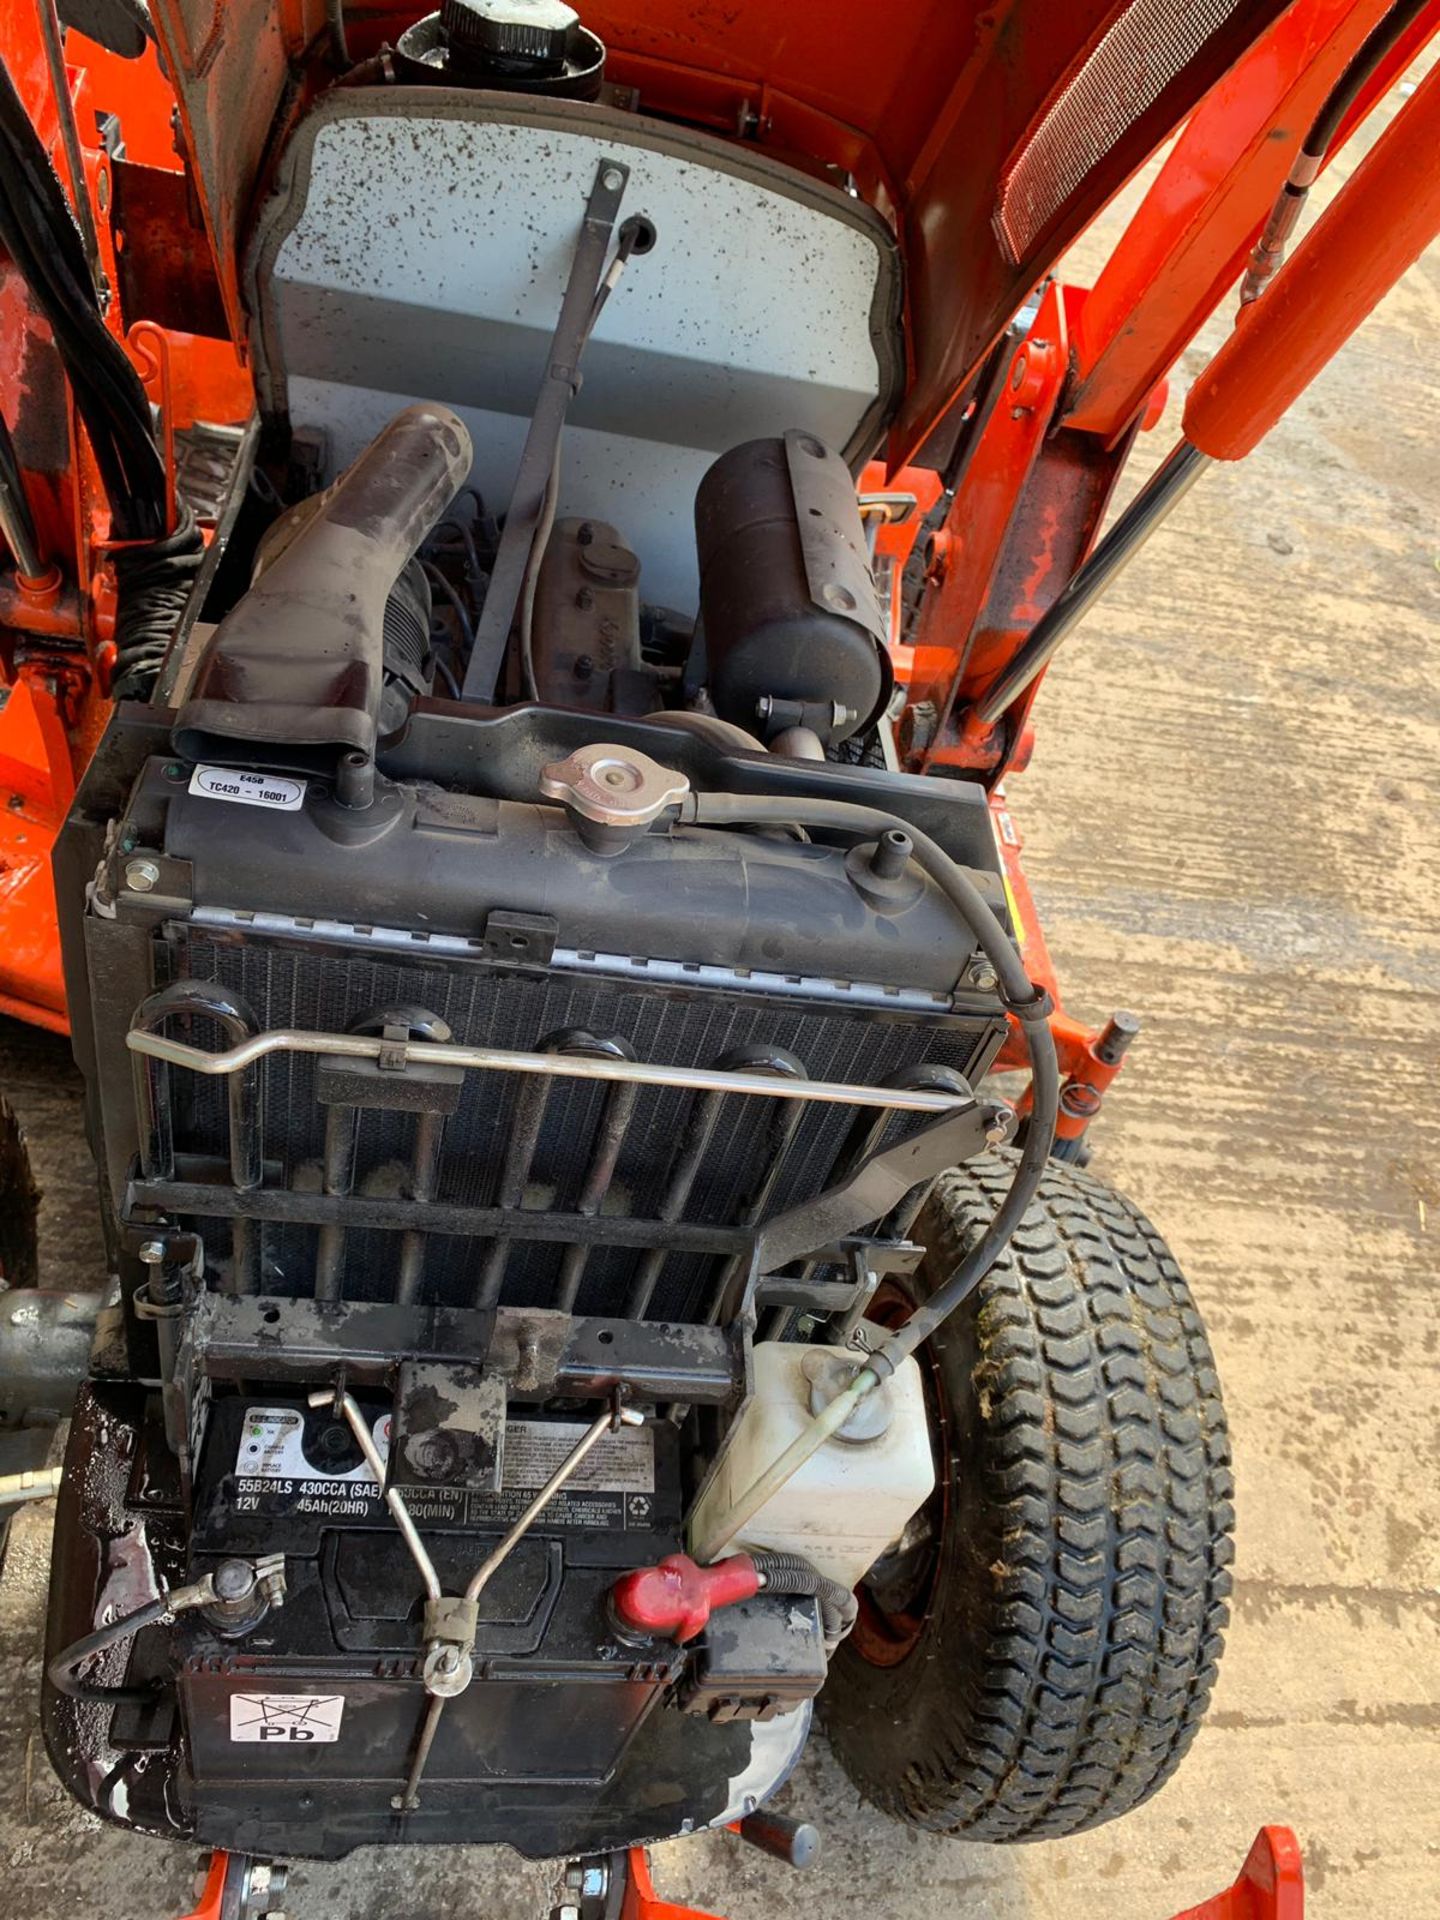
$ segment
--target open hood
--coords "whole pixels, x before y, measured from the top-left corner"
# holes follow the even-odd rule
[[[1028,291],[1118,187],[1284,8],[1284,0],[924,0],[879,11],[867,0],[734,0],[722,10],[703,0],[592,0],[581,17],[609,48],[607,78],[634,90],[640,112],[701,127],[853,186],[894,228],[905,264],[907,377],[889,424],[889,458],[898,465],[924,447]],[[321,0],[153,0],[155,28],[173,76],[232,331],[246,338],[242,264],[252,210],[294,127],[335,74]],[[422,9],[369,8],[360,0],[344,9],[352,57],[363,57],[396,38]]]

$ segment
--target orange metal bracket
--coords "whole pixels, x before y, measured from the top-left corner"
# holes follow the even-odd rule
[[[1433,67],[1289,259],[1263,297],[1253,304],[1191,390],[1184,415],[1185,438],[1213,459],[1237,460],[1250,452],[1440,231],[1440,67]]]
[[[1228,1890],[1174,1916],[1174,1920],[1303,1920],[1304,1906],[1303,1867],[1299,1842],[1287,1826],[1268,1825],[1260,1829],[1236,1881]]]
[[[1174,1916],[1172,1920],[1303,1920],[1304,1907],[1302,1858],[1298,1841],[1289,1827],[1268,1824],[1259,1831],[1236,1881],[1228,1890]],[[665,1900],[656,1894],[645,1847],[629,1848],[626,1884],[620,1920],[717,1920],[717,1916]],[[221,1920],[231,1856],[221,1850],[212,1854],[206,1877],[194,1908],[182,1920]]]
[[[662,1899],[655,1892],[647,1853],[643,1846],[629,1849],[627,1883],[621,1911],[621,1920],[717,1920],[716,1916]]]
[[[182,1920],[221,1920],[226,1882],[229,1866],[229,1854],[217,1850],[212,1854],[204,1883],[194,1908]]]

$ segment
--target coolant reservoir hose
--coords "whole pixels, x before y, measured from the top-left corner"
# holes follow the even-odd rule
[[[962,1304],[1004,1250],[1036,1194],[1047,1167],[1057,1120],[1060,1080],[1046,994],[1031,983],[1010,938],[972,879],[935,841],[909,823],[881,809],[811,798],[702,793],[689,795],[680,809],[681,823],[718,827],[797,824],[868,840],[898,829],[912,841],[913,858],[956,908],[996,973],[1006,1007],[1017,1017],[1030,1061],[1032,1107],[1024,1145],[1010,1187],[986,1230],[944,1284],[867,1361],[852,1381],[818,1414],[729,1511],[722,1533],[696,1544],[696,1559],[711,1562],[781,1487],[842,1427],[862,1398],[896,1370]]]

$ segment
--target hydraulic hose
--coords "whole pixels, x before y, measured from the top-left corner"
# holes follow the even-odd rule
[[[993,727],[1047,666],[1054,653],[1134,557],[1156,528],[1183,499],[1209,463],[1206,456],[1182,438],[1108,530],[1087,559],[1035,625],[1010,662],[975,701],[976,723]]]
[[[166,1619],[171,1612],[172,1602],[168,1596],[161,1596],[135,1611],[73,1642],[49,1663],[47,1673],[51,1684],[62,1694],[81,1701],[112,1703],[129,1700],[151,1700],[156,1689],[149,1685],[99,1686],[78,1679],[77,1670],[86,1660],[136,1635],[145,1628]]]
[[[1312,124],[1301,149],[1305,154],[1323,158],[1339,129],[1340,123],[1381,61],[1428,4],[1430,0],[1396,0],[1371,30],[1348,63]]]
[[[1030,982],[1013,943],[974,882],[931,837],[882,809],[812,798],[703,793],[689,795],[680,810],[680,821],[708,826],[797,824],[866,839],[897,830],[910,838],[914,859],[957,909],[996,973],[1005,1006],[1018,1017],[1032,1073],[1032,1112],[1014,1178],[987,1229],[947,1280],[902,1328],[891,1334],[850,1383],[812,1421],[730,1509],[722,1532],[697,1544],[696,1558],[710,1563],[766,1503],[845,1422],[858,1403],[954,1313],[1001,1255],[1035,1196],[1047,1168],[1058,1113],[1059,1069],[1048,1021],[1050,999]]]
[[[1314,119],[1267,220],[1262,236],[1254,249],[1242,286],[1240,300],[1242,309],[1257,299],[1284,259],[1285,249],[1297,225],[1310,188],[1319,174],[1342,121],[1376,68],[1419,15],[1430,0],[1396,0],[1371,30],[1351,58]]]

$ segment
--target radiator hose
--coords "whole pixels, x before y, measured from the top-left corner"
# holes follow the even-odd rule
[[[971,877],[927,834],[882,809],[804,797],[693,793],[681,804],[680,823],[714,827],[802,825],[864,840],[897,830],[912,841],[912,857],[955,907],[996,973],[1003,1002],[1018,1022],[1030,1060],[1032,1108],[1024,1143],[1009,1190],[984,1233],[941,1287],[871,1355],[852,1381],[822,1410],[728,1512],[723,1532],[701,1543],[696,1558],[710,1563],[772,1496],[844,1425],[861,1399],[887,1378],[957,1310],[1003,1252],[1040,1187],[1053,1145],[1060,1085],[1057,1057],[1049,1025],[1050,997],[1029,980],[1014,944]]]

